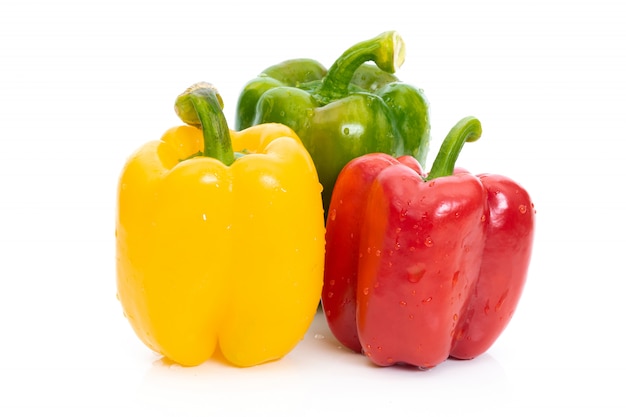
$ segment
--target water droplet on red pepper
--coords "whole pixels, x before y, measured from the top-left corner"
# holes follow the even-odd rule
[[[495,309],[496,312],[500,310],[506,299],[508,295],[508,288],[502,295],[496,304]]]
[[[457,285],[460,272],[461,271],[456,271],[453,276],[452,279],[452,287],[455,287]]]
[[[420,281],[423,277],[426,271],[425,267],[421,264],[419,265],[414,265],[407,269],[407,273],[409,282],[414,283],[416,283]]]
[[[523,204],[519,206],[519,211],[521,214],[525,214],[527,211],[527,206]]]
[[[429,235],[424,241],[424,245],[428,247],[432,247],[434,243],[431,237]]]
[[[329,218],[332,222],[333,221],[336,219],[336,209],[332,209],[330,213]]]

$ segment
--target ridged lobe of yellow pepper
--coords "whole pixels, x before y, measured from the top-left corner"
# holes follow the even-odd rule
[[[234,151],[249,153],[228,166],[213,158],[197,157],[179,162],[203,149],[202,132],[194,127],[182,126],[171,129],[158,141],[148,143],[131,156],[124,168],[119,181],[116,229],[118,297],[135,332],[146,345],[173,361],[186,366],[197,365],[212,357],[218,348],[226,360],[237,366],[250,366],[278,359],[290,352],[304,336],[314,317],[321,294],[324,258],[324,227],[320,184],[311,158],[293,131],[284,125],[268,124],[230,133]]]

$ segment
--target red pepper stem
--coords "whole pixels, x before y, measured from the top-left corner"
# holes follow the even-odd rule
[[[325,104],[344,97],[348,94],[349,86],[355,72],[362,64],[368,61],[374,61],[379,68],[386,72],[393,73],[403,64],[405,57],[405,43],[398,33],[394,31],[387,31],[369,40],[363,41],[354,45],[344,52],[333,64],[324,78],[318,93],[318,99]]]
[[[176,98],[175,109],[177,114],[184,123],[203,129],[204,147],[203,156],[218,159],[226,165],[232,164],[235,160],[229,128],[223,112],[223,101],[216,88],[208,83],[196,83]]]
[[[463,147],[466,142],[473,142],[479,139],[482,133],[482,129],[480,121],[474,117],[468,116],[457,123],[450,131],[444,140],[434,161],[429,174],[426,179],[428,181],[440,177],[452,175],[454,170],[455,164]]]

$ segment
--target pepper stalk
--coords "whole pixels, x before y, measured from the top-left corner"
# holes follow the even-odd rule
[[[217,89],[211,83],[201,82],[193,85],[176,98],[175,110],[180,119],[187,124],[202,129],[204,141],[204,150],[200,155],[217,159],[229,167],[235,160],[229,128],[223,112],[223,101]]]
[[[465,143],[477,141],[481,137],[482,131],[482,127],[480,121],[471,115],[459,121],[450,131],[444,140],[433,163],[431,170],[426,180],[432,180],[440,177],[452,175],[454,170],[455,164]]]
[[[345,51],[334,63],[330,68],[316,94],[316,98],[323,104],[345,97],[348,93],[349,86],[356,70],[364,63],[368,61],[374,61],[381,70],[392,74],[404,63],[406,50],[404,40],[396,31],[388,31],[368,40],[357,43]]]

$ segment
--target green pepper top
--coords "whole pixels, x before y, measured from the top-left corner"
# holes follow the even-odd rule
[[[394,156],[411,155],[424,165],[430,140],[430,127],[428,103],[422,91],[408,84],[400,82],[393,74],[404,62],[405,48],[404,41],[395,31],[389,31],[371,39],[356,44],[344,52],[328,70],[317,61],[310,59],[300,59],[288,60],[268,68],[244,87],[240,95],[236,109],[235,128],[241,130],[257,124],[272,122],[285,124],[295,131],[311,155],[323,187],[322,198],[327,212],[335,181],[341,170],[350,160],[367,153],[382,152]],[[366,63],[372,60],[377,66]]]

